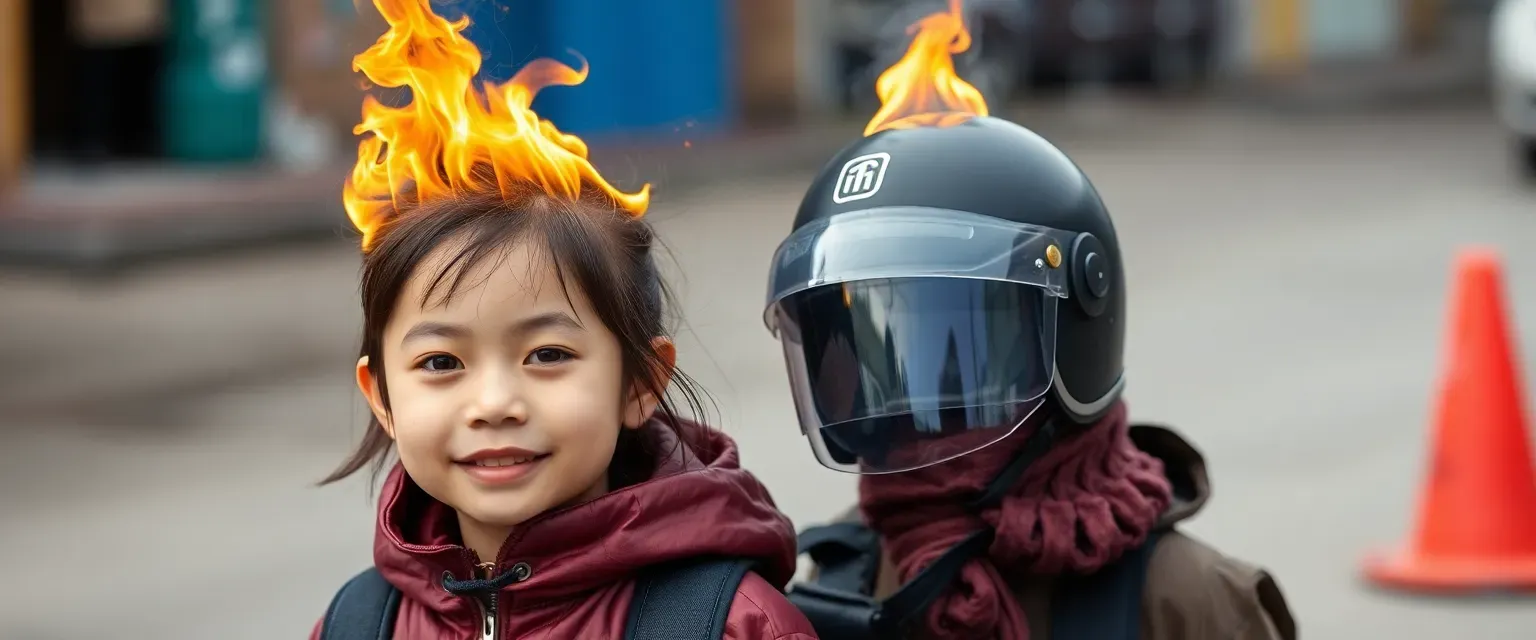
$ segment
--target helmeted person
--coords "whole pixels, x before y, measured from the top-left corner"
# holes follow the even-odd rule
[[[1086,175],[1058,148],[1022,126],[998,118],[954,113],[873,133],[841,151],[815,179],[771,265],[766,323],[782,344],[799,422],[819,462],[835,470],[859,474],[859,506],[840,522],[803,531],[800,546],[818,565],[812,581],[795,586],[790,595],[827,639],[895,638],[1116,640],[1295,639],[1296,624],[1275,580],[1267,572],[1177,531],[1207,500],[1211,489],[1202,456],[1168,427],[1130,423],[1123,399],[1127,279],[1112,218]]]

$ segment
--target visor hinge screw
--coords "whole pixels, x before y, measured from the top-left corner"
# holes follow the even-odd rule
[[[1062,255],[1058,246],[1052,244],[1045,249],[1045,259],[1047,264],[1052,268],[1059,268],[1062,262]]]

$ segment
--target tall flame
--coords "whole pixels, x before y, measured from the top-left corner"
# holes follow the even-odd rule
[[[884,130],[934,126],[950,126],[977,116],[988,116],[988,107],[980,91],[957,75],[952,56],[967,50],[971,44],[971,36],[965,25],[960,0],[950,0],[948,11],[930,14],[909,27],[908,33],[915,36],[904,56],[880,75],[876,83],[876,91],[883,104],[865,128],[864,135],[869,136]]]
[[[354,58],[353,67],[377,86],[410,88],[411,102],[401,107],[388,107],[368,95],[355,134],[373,133],[359,143],[357,162],[343,190],[343,203],[352,222],[362,234],[365,252],[388,213],[406,205],[477,190],[497,189],[510,197],[534,188],[556,197],[577,200],[584,186],[599,188],[631,215],[643,216],[649,204],[650,184],[645,185],[636,193],[625,193],[608,183],[588,160],[588,146],[577,136],[563,133],[530,109],[535,96],[544,86],[578,86],[589,74],[584,58],[580,71],[552,59],[534,59],[504,84],[487,83],[477,90],[472,80],[483,62],[478,48],[461,34],[470,25],[467,17],[452,22],[433,13],[428,0],[372,0],[390,27],[371,47]]]

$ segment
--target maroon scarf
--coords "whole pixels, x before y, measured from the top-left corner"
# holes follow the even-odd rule
[[[1080,433],[1064,436],[1030,467],[1000,505],[976,516],[964,507],[1010,462],[1041,421],[1035,419],[1005,440],[947,463],[905,473],[863,476],[860,483],[861,509],[867,522],[880,533],[904,583],[954,545],[985,525],[997,531],[987,557],[967,563],[952,587],[928,610],[925,622],[931,637],[947,640],[1028,640],[1028,626],[1004,576],[1052,575],[1093,572],[1140,545],[1170,501],[1171,489],[1161,461],[1137,449],[1129,439],[1126,408],[1119,402],[1104,419]]]

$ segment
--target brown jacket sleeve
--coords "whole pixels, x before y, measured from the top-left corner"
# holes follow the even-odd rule
[[[1277,582],[1264,570],[1240,560],[1228,557],[1211,547],[1182,533],[1170,532],[1163,537],[1152,557],[1144,594],[1143,637],[1147,640],[1296,640],[1296,624]]]

